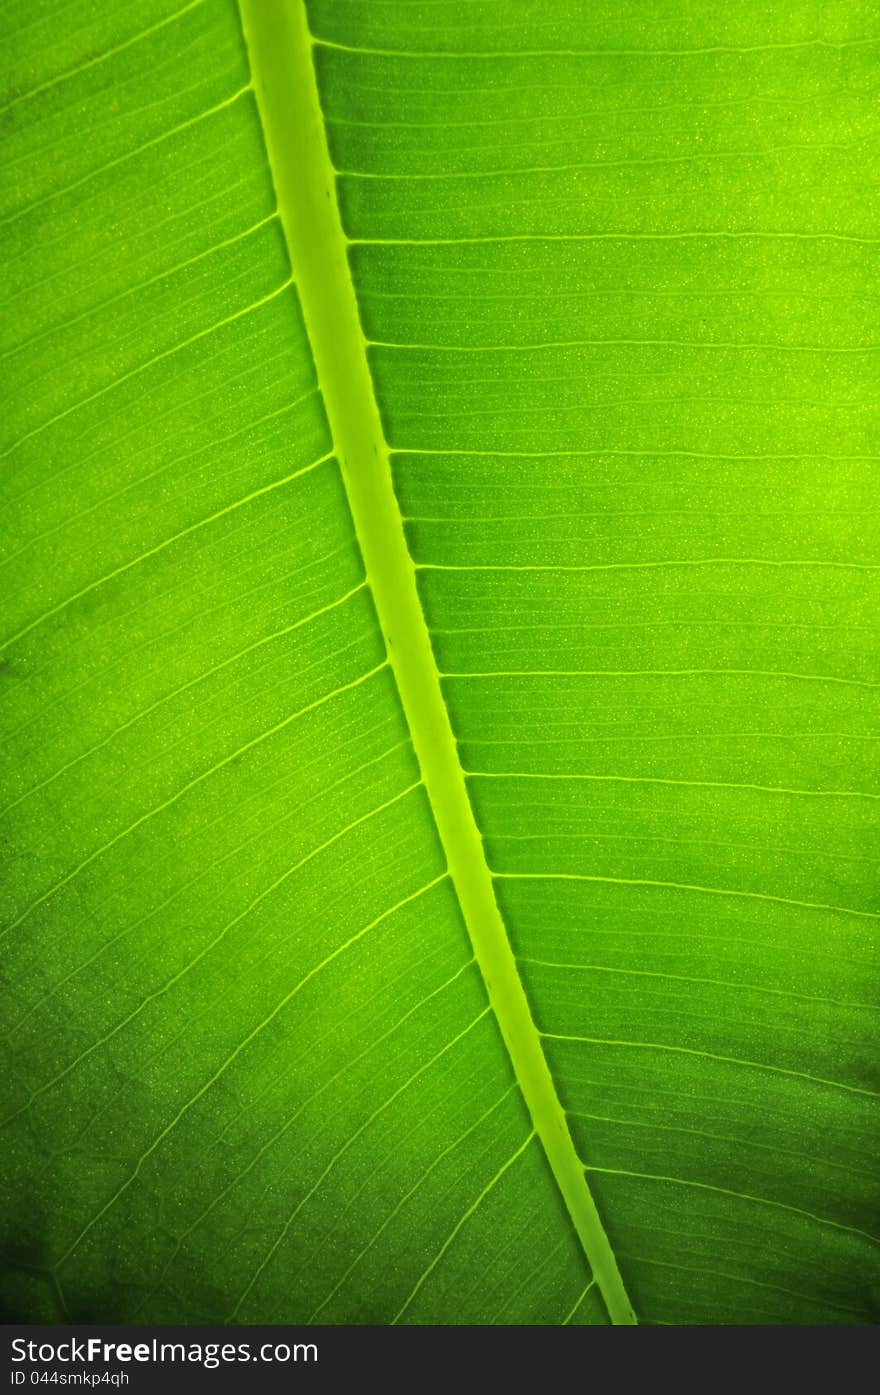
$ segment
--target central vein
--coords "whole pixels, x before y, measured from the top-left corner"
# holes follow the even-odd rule
[[[353,518],[389,657],[456,893],[478,962],[525,1102],[613,1322],[635,1323],[635,1317],[567,1126],[500,913],[452,732],[392,482],[388,452],[376,400],[349,267],[312,59],[312,45],[303,0],[239,0],[256,92],[286,240]]]

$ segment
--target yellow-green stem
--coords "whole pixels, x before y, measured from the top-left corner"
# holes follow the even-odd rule
[[[347,256],[313,62],[313,47],[303,0],[239,0],[253,78],[293,272],[310,337],[323,396],[368,577],[393,670],[452,879],[480,969],[527,1107],[613,1323],[632,1323],[636,1320],[561,1107],[497,904],[443,695],[393,486],[388,451],[378,409]]]

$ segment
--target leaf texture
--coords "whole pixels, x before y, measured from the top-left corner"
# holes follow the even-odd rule
[[[535,5],[526,0],[248,0],[129,0],[104,8],[45,0],[5,6],[3,260],[3,740],[4,1293],[11,1315],[38,1320],[598,1323],[618,1319],[615,1292],[647,1323],[828,1323],[876,1321],[877,681],[876,13],[853,3]],[[474,914],[431,768],[432,728],[419,720],[387,605],[405,565],[386,574],[341,428],[368,434],[360,399],[331,385],[334,352],[366,365],[391,501],[424,645],[476,851],[474,870],[494,892],[531,1051],[550,1068],[535,1096]],[[286,212],[305,162],[272,147],[273,70],[247,22],[308,25],[338,245],[297,248]],[[585,1240],[547,1138],[556,1119],[602,1222]],[[350,275],[354,310],[345,324],[321,300],[320,287]],[[337,258],[311,297],[297,258]]]

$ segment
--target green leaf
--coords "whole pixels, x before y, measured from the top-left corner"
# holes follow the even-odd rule
[[[876,1321],[877,719],[877,364],[876,17],[844,0],[785,4],[469,0],[121,0],[120,4],[4,3],[4,252],[3,739],[4,1301],[11,1316],[52,1321],[837,1323]]]

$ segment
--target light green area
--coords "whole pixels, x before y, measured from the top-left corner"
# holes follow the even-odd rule
[[[3,1301],[13,1317],[206,1321],[604,1322],[615,1261],[640,1322],[861,1322],[877,1320],[877,629],[876,14],[846,0],[728,6],[474,0],[309,0],[318,93],[312,90],[299,5],[245,4],[270,45],[255,65],[272,154],[270,170],[237,7],[231,0],[123,0],[112,7],[41,0],[0,6],[4,60],[2,596],[4,1150]],[[584,1175],[562,1178],[565,1207],[538,1139],[555,1121],[584,1167],[611,1246],[606,1268],[594,1233],[575,1233]],[[325,132],[349,251],[350,279],[325,164]]]

